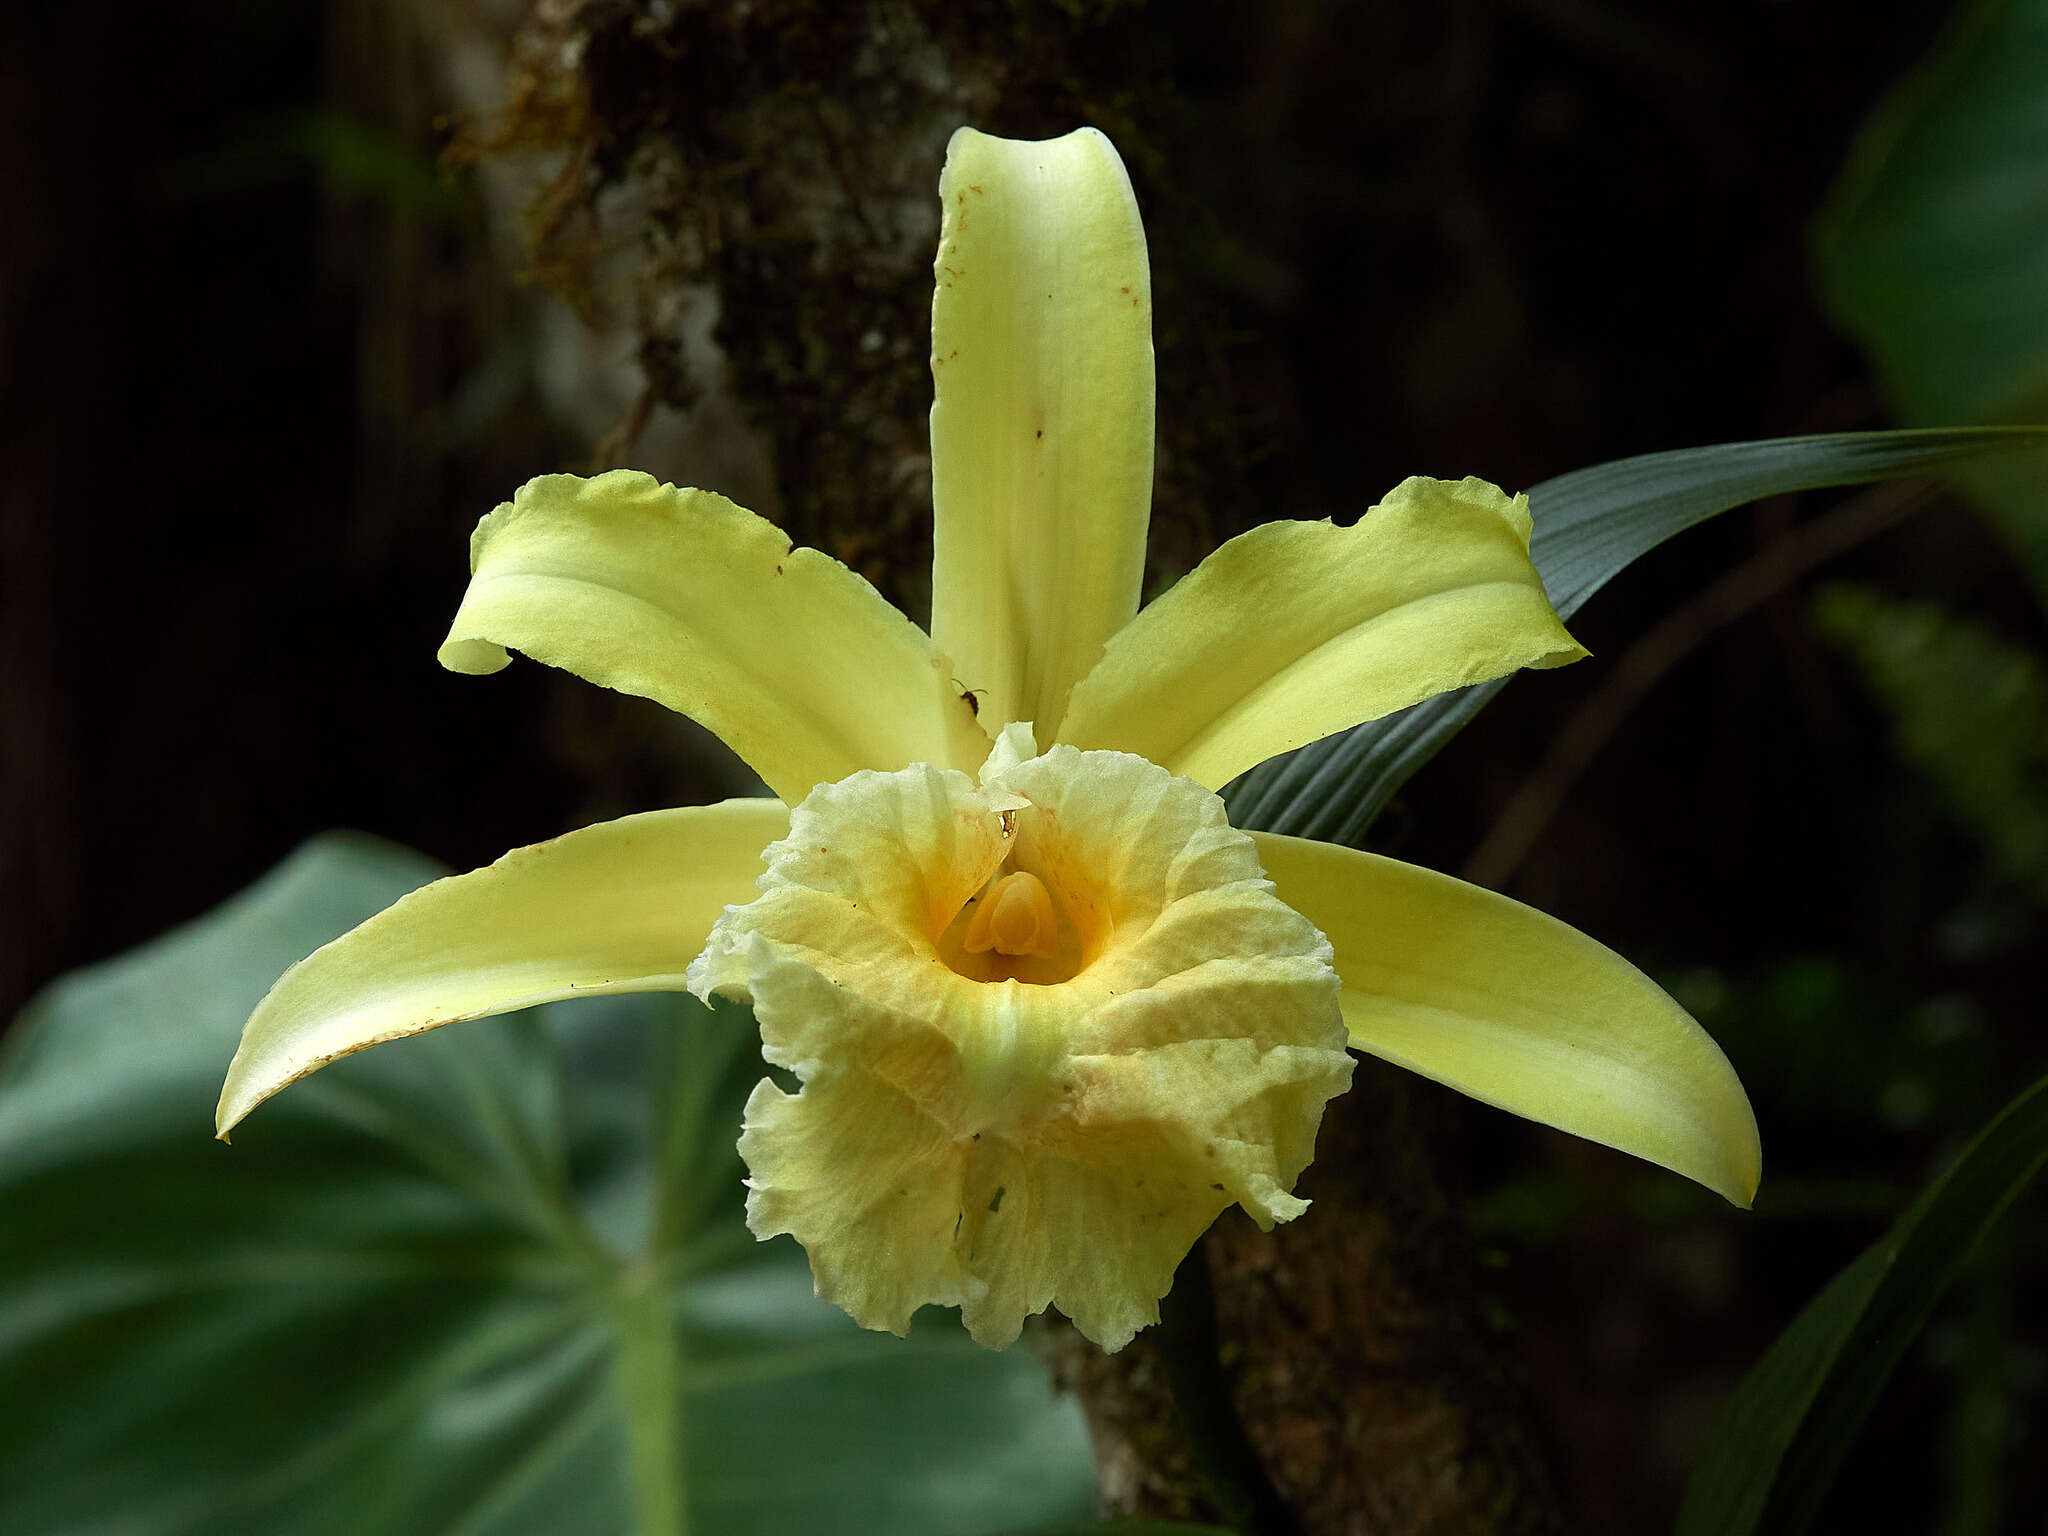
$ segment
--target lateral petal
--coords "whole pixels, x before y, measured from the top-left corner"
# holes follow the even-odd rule
[[[745,799],[625,817],[512,851],[488,867],[426,885],[290,968],[247,1022],[218,1104],[217,1127],[223,1136],[266,1097],[342,1056],[447,1023],[496,1014],[574,995],[684,989],[684,972],[726,905],[752,899],[764,848],[787,830],[787,811],[777,800]]]
[[[1760,1179],[1760,1149],[1755,1117],[1733,1069],[1711,1037],[1665,993],[1627,961],[1566,924],[1496,893],[1417,866],[1321,842],[1254,832],[1262,863],[1279,896],[1320,928],[1334,945],[1351,1044],[1502,1109],[1622,1150],[1676,1171],[1747,1209]]]
[[[651,698],[710,727],[789,802],[862,768],[890,770],[921,760],[973,768],[988,746],[949,664],[920,630],[852,570],[818,550],[794,547],[775,525],[713,493],[664,485],[642,472],[617,470],[587,480],[568,475],[538,476],[480,522],[471,540],[471,582],[438,657],[452,671],[482,675],[508,665],[507,647],[611,689]]]
[[[932,469],[934,509],[933,636],[967,686],[985,690],[984,719],[1033,721],[1050,741],[1075,683],[1095,664],[1106,641],[1137,612],[1151,499],[1154,437],[1154,371],[1148,258],[1136,201],[1121,159],[1104,135],[1087,128],[1044,143],[1003,140],[962,128],[951,141],[940,187],[944,210],[933,313]]]
[[[1510,498],[1485,481],[1410,478],[1348,529],[1324,521],[1263,524],[1224,544],[1110,640],[1102,659],[1076,688],[1058,739],[1077,746],[1131,751],[1214,789],[1270,757],[1457,687],[1496,678],[1521,667],[1553,667],[1585,656],[1551,607],[1528,553],[1531,525],[1525,496]]]

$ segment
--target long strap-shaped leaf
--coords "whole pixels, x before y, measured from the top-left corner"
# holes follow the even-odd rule
[[[1674,1536],[1793,1536],[1809,1527],[1867,1412],[1943,1293],[1965,1267],[1974,1248],[2048,1158],[2048,1076],[2014,1099],[1878,1242],[1849,1265],[1791,1324],[1742,1383],[1718,1420],[1692,1476]]]
[[[2048,446],[2048,427],[1994,427],[1820,435],[1711,446],[1631,457],[1556,477],[1530,490],[1535,527],[1531,553],[1559,615],[1568,618],[1609,579],[1665,539],[1714,515],[1769,495],[1941,472],[1987,455]],[[1395,792],[1504,685],[1496,681],[1448,693],[1266,763],[1225,789],[1233,823],[1355,846]]]

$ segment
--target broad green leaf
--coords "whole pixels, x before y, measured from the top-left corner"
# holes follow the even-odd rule
[[[1867,123],[1813,230],[1814,268],[1821,292],[1835,319],[1869,351],[1899,417],[1910,425],[2048,421],[2048,0],[1977,0],[1961,9],[1942,41]],[[2009,528],[2040,578],[2048,582],[2048,482],[2039,465],[2014,461],[1967,472],[1963,480]]]
[[[2048,1159],[2048,1077],[2015,1098],[1898,1220],[1884,1238],[1850,1264],[1794,1321],[1745,1379],[1718,1420],[1692,1478],[1676,1526],[1676,1536],[1792,1536],[1811,1527],[1836,1471],[1882,1387],[1982,1238]]]
[[[1813,607],[1821,632],[1850,653],[1890,714],[1900,754],[1927,776],[1954,817],[1976,834],[2005,876],[2027,884],[2040,900],[2048,901],[2048,673],[2039,657],[1932,603],[1894,599],[1861,586],[1833,585],[1821,591]]]
[[[1712,446],[1628,458],[1559,476],[1530,489],[1535,534],[1530,551],[1559,615],[1568,620],[1598,589],[1637,558],[1678,532],[1729,509],[1772,494],[1946,472],[1964,463],[2000,457],[2031,460],[2048,447],[2048,428],[1985,428],[1821,435]],[[1445,694],[1264,764],[1225,789],[1233,824],[1356,845],[1395,792],[1505,684],[1498,681]]]
[[[682,998],[602,998],[460,1025],[341,1062],[274,1103],[226,1148],[208,1137],[211,1094],[246,1011],[286,964],[436,873],[418,857],[358,839],[311,843],[253,889],[180,933],[53,986],[18,1024],[0,1083],[0,1477],[7,1530],[165,1536],[231,1531],[292,1536],[528,1536],[533,1533],[970,1531],[1081,1515],[1093,1497],[1085,1439],[1071,1408],[1053,1402],[1029,1352],[984,1353],[942,1318],[903,1341],[863,1333],[814,1298],[802,1254],[787,1243],[755,1244],[743,1228],[737,1097],[763,1070],[745,1013],[710,1015]]]

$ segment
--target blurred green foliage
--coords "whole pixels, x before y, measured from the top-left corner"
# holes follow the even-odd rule
[[[1982,625],[1952,614],[1936,603],[1895,599],[1866,587],[1836,583],[1816,596],[1813,617],[1821,633],[1848,653],[1888,712],[1900,757],[1924,774],[1951,813],[1980,841],[2000,871],[2048,904],[2048,671],[2034,653],[2003,640]]]
[[[1941,43],[1868,122],[1813,231],[1817,285],[1834,316],[1869,351],[1901,420],[1910,425],[2048,422],[2048,0],[1974,0],[1958,14]],[[2040,582],[2048,580],[2048,468],[2039,458],[1976,466],[1965,480],[2014,536]]]

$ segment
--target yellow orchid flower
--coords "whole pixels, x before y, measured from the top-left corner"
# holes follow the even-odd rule
[[[585,993],[672,988],[751,1001],[770,1062],[794,1072],[802,1091],[759,1084],[744,1117],[750,1226],[806,1246],[820,1293],[866,1325],[902,1333],[921,1304],[957,1305],[976,1340],[999,1348],[1049,1304],[1110,1350],[1148,1324],[1190,1244],[1232,1202],[1267,1227],[1306,1209],[1291,1191],[1357,1049],[1384,1057],[1490,1103],[1666,1165],[1745,1205],[1759,1178],[1756,1124],[1730,1065],[1698,1025],[1631,965],[1563,924],[1481,888],[1348,848],[1231,828],[1214,790],[1266,758],[1458,686],[1580,657],[1530,562],[1528,504],[1481,481],[1407,480],[1356,524],[1272,522],[1231,541],[1140,613],[1139,594],[1151,493],[1154,391],[1148,262],[1133,190],[1110,142],[1086,129],[1042,144],[958,132],[947,154],[933,324],[934,618],[929,637],[847,568],[720,497],[630,472],[537,478],[482,521],[471,542],[472,581],[439,658],[456,672],[494,672],[513,650],[691,715],[725,738],[779,796],[635,815],[568,834],[418,891],[291,969],[250,1018],[218,1106],[222,1134],[270,1094],[343,1054],[449,1023]]]

